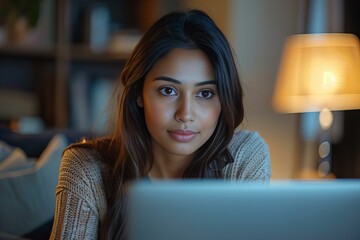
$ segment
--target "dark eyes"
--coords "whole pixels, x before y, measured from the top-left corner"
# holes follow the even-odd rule
[[[164,95],[165,96],[173,96],[177,95],[177,91],[173,88],[169,87],[164,87],[160,88],[160,93]]]
[[[159,90],[162,95],[167,96],[174,96],[178,95],[178,93],[176,89],[172,87],[163,87]],[[209,98],[213,97],[214,93],[212,90],[201,90],[196,93],[195,96],[198,97],[205,99],[211,99]]]
[[[212,91],[208,90],[203,90],[199,92],[195,95],[198,97],[199,97],[207,99],[211,98],[214,94]]]

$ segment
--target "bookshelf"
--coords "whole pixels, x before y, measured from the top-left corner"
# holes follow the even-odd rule
[[[136,29],[140,34],[143,30],[145,16],[140,17],[142,0],[105,0],[101,1],[57,0],[41,0],[52,14],[47,14],[48,28],[46,32],[51,35],[45,37],[51,40],[45,43],[19,44],[4,43],[0,45],[0,73],[2,80],[0,78],[0,90],[5,91],[9,89],[13,90],[18,88],[32,93],[38,101],[38,116],[43,119],[46,126],[50,128],[70,128],[74,127],[71,119],[74,105],[72,101],[76,101],[73,96],[72,83],[73,79],[81,73],[89,78],[89,81],[102,79],[109,80],[116,80],[119,76],[122,68],[129,55],[129,51],[113,51],[106,49],[98,51],[92,47],[89,31],[91,27],[89,13],[98,7],[99,2],[104,6],[102,14],[108,14],[109,34],[114,32],[118,29]],[[152,21],[159,1],[151,0],[153,4],[148,14],[152,16],[148,21]],[[23,71],[22,67],[27,69],[26,76],[15,77],[17,71]],[[118,12],[115,17],[114,11]]]

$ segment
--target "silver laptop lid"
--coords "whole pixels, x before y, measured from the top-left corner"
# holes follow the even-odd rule
[[[179,240],[202,240],[269,239],[360,239],[360,181],[341,180],[331,181],[317,182],[301,181],[273,182],[269,185],[234,183],[219,181],[179,181],[145,182],[134,184],[129,194],[129,240],[160,240],[164,239]]]

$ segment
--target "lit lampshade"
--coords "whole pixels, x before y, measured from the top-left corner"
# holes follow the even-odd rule
[[[294,35],[289,37],[285,45],[273,97],[273,105],[276,111],[286,113],[319,112],[319,125],[321,128],[318,133],[319,139],[319,162],[317,170],[318,176],[323,177],[332,176],[331,135],[330,133],[333,120],[332,111],[339,110],[360,109],[360,55],[359,40],[355,35],[349,34],[327,33],[309,34]]]
[[[300,112],[317,112],[324,109],[335,110],[360,109],[360,51],[358,38],[354,35],[350,34],[326,33],[320,34],[303,34],[290,36],[285,45],[273,98],[273,105],[276,111],[281,112],[293,113]]]

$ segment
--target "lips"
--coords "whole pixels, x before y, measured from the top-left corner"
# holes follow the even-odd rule
[[[170,136],[176,141],[181,142],[189,142],[195,138],[197,134],[197,132],[195,132],[187,130],[171,130],[173,131],[169,131]]]

